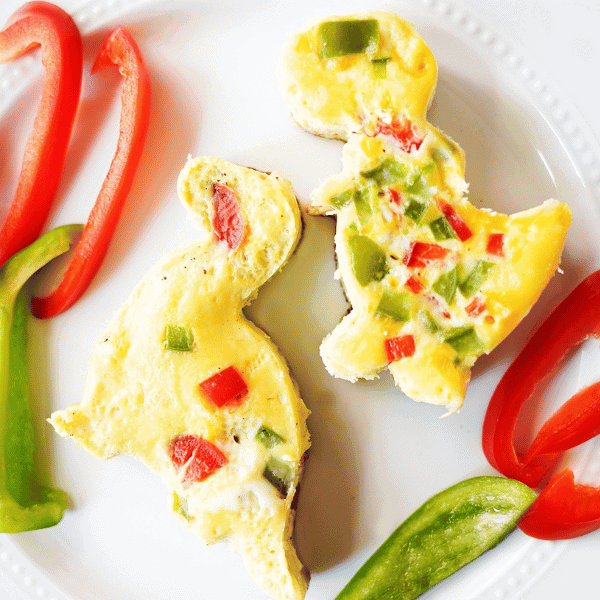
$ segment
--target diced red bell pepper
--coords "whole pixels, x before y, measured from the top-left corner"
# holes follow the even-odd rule
[[[543,379],[549,375],[572,348],[591,336],[600,337],[600,271],[596,271],[577,286],[561,303],[536,332],[507,370],[498,385],[490,401],[483,424],[482,440],[484,453],[491,465],[508,477],[517,479],[533,487],[537,486],[559,457],[559,453],[529,455],[526,459],[515,452],[513,437],[519,413],[523,405]],[[573,422],[570,435],[580,439],[589,433],[591,424],[582,418]],[[584,399],[575,400],[565,415],[572,419],[573,410],[589,405]],[[553,421],[552,429],[556,430],[569,425],[558,418]]]
[[[553,477],[519,522],[518,526],[525,534],[538,539],[550,540],[569,539],[587,534],[600,528],[600,489],[585,485],[575,484],[573,472],[569,469],[565,469]]]
[[[385,350],[388,362],[389,363],[399,360],[402,358],[410,357],[414,355],[416,348],[415,343],[415,339],[413,335],[407,334],[409,335],[396,336],[391,338],[387,338],[384,343]]]
[[[248,393],[248,386],[240,373],[233,365],[218,372],[200,384],[201,389],[214,405],[220,408],[226,405],[231,406],[236,406],[240,405]]]
[[[227,457],[214,445],[201,437],[192,435],[183,435],[175,438],[169,445],[169,456],[178,471],[185,465],[187,465],[182,481],[182,486],[187,487],[193,483],[202,481],[217,470],[228,463]]]
[[[198,437],[193,435],[183,435],[173,439],[169,447],[169,455],[176,468],[179,469],[190,459],[197,446]]]
[[[12,17],[9,24],[0,34],[0,62],[12,61],[33,47],[40,45],[45,73],[42,91],[32,131],[27,143],[16,192],[6,220],[0,232],[0,266],[14,254],[36,240],[42,232],[58,188],[79,101],[82,76],[82,43],[79,31],[72,18],[61,8],[46,2],[30,2],[21,7]]]
[[[126,199],[129,193],[142,152],[150,118],[150,78],[139,49],[137,45],[127,30],[119,26],[109,36],[101,48],[92,69],[92,73],[111,65],[117,65],[124,79],[121,94],[122,105],[117,149],[95,204],[90,214],[81,239],[76,247],[64,276],[58,287],[48,297],[32,299],[32,313],[39,318],[52,317],[66,310],[78,300],[88,287],[101,265],[113,236]]]
[[[505,237],[503,233],[489,233],[486,249],[487,253],[493,255],[500,257],[504,257],[504,237]]]
[[[471,303],[465,307],[466,312],[470,317],[474,317],[480,315],[486,308],[485,301],[481,297],[477,296]]]
[[[405,287],[407,287],[411,291],[416,294],[420,293],[425,288],[425,284],[421,280],[414,276],[410,276],[405,283]]]
[[[391,202],[395,204],[396,205],[400,205],[402,199],[400,194],[396,189],[392,188],[388,188],[388,190],[390,197]]]
[[[408,153],[419,149],[423,141],[423,137],[419,133],[413,123],[407,119],[402,119],[395,117],[390,124],[384,123],[379,119],[375,128],[374,135],[381,135],[390,137],[395,141],[395,145],[401,150]]]
[[[438,204],[443,214],[444,215],[459,239],[464,242],[473,236],[473,233],[464,220],[451,205],[443,201],[439,201]]]
[[[238,248],[244,238],[245,230],[245,222],[241,212],[238,199],[234,191],[228,187],[218,183],[213,183],[213,197],[212,195],[214,209],[213,228],[216,238],[220,241],[226,242],[230,250],[234,250]]]
[[[442,259],[446,257],[450,250],[439,245],[416,241],[412,241],[410,245],[409,249],[404,258],[403,261],[406,266],[410,268],[423,268],[433,261]]]

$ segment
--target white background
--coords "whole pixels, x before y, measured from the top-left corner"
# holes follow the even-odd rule
[[[567,95],[580,113],[596,140],[600,140],[600,14],[600,2],[595,0],[488,0],[463,0],[461,4],[495,29],[527,50],[547,77]],[[527,600],[594,597],[597,593],[598,569],[600,562],[600,531],[569,544],[552,568],[524,595]],[[32,596],[23,594],[0,570],[0,599],[30,600]],[[0,23],[4,23],[15,9],[21,4],[21,0],[3,0],[0,4]],[[58,4],[70,12],[82,5],[78,0],[59,0]],[[595,184],[600,187],[600,174]],[[327,2],[323,2],[325,15]],[[367,9],[369,2],[363,3]]]

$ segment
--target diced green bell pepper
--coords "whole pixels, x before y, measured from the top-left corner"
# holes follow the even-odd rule
[[[460,358],[465,358],[469,356],[478,356],[485,351],[485,346],[477,334],[474,327],[470,326],[452,328],[444,335],[444,341],[452,347]]]
[[[412,600],[495,546],[513,530],[518,520],[536,498],[535,492],[525,485],[515,480],[491,476],[482,476],[463,481],[433,496],[401,524],[364,564],[335,600]]]
[[[167,324],[166,341],[166,348],[169,350],[183,352],[191,351],[192,347],[193,337],[192,332],[187,328],[183,326],[178,326]]]
[[[429,311],[421,310],[423,311],[419,311],[418,316],[421,321],[425,326],[427,330],[431,333],[435,333],[441,330],[441,327],[438,321],[433,317]]]
[[[466,278],[459,282],[459,290],[465,298],[468,298],[478,291],[489,276],[491,271],[496,264],[492,262],[483,260],[478,260],[473,268]]]
[[[336,58],[342,56],[372,52],[377,48],[379,37],[379,29],[377,19],[363,19],[361,20],[347,20],[329,21],[321,23],[318,28],[317,35],[320,56],[325,59]]]
[[[263,424],[257,431],[255,438],[262,444],[267,448],[271,448],[275,446],[284,442],[284,438],[279,434]]]
[[[364,178],[374,181],[379,187],[385,187],[405,180],[408,173],[408,169],[405,164],[399,162],[392,156],[386,158],[373,168],[366,171],[363,171],[359,174]]]
[[[409,218],[418,224],[421,220],[427,210],[427,205],[414,199],[410,199],[404,211],[404,215]]]
[[[395,321],[400,322],[405,322],[410,319],[413,303],[412,299],[408,293],[401,292],[385,289],[376,310],[377,315],[390,318]]]
[[[408,181],[406,189],[407,193],[418,196],[423,195],[427,191],[425,179],[424,178],[422,172],[419,171],[414,174],[412,181]]]
[[[365,225],[373,214],[373,209],[371,203],[371,191],[369,187],[358,187],[353,194],[353,200],[355,205],[358,218],[361,225]]]
[[[445,299],[448,305],[452,303],[455,297],[458,281],[457,269],[455,266],[453,269],[445,273],[441,274],[433,284],[432,289],[438,294]]]
[[[352,201],[353,197],[354,189],[349,189],[330,198],[330,201],[333,206],[338,209],[341,209]]]
[[[190,517],[188,509],[188,504],[186,499],[175,492],[173,494],[173,503],[172,507],[175,512],[181,515],[189,521]]]
[[[287,497],[288,491],[293,479],[293,471],[290,465],[279,459],[277,457],[271,456],[268,460],[263,472],[263,477],[277,489],[283,498]]]
[[[451,239],[455,238],[456,236],[451,226],[447,219],[443,216],[442,216],[434,220],[429,223],[429,227],[436,241]]]
[[[27,296],[21,292],[22,287],[31,276],[54,258],[67,250],[82,230],[82,225],[66,225],[50,231],[9,259],[0,270],[0,533],[14,533],[50,527],[61,521],[68,502],[65,492],[38,483],[34,467],[35,447],[33,419],[27,373],[26,356],[28,313]]]
[[[387,65],[391,59],[390,57],[383,57],[379,58],[372,59],[373,71],[374,77],[377,79],[387,79]]]
[[[389,271],[389,267],[386,255],[379,245],[366,235],[355,233],[348,236],[348,245],[351,257],[352,271],[359,284],[363,287],[374,281],[381,281]]]

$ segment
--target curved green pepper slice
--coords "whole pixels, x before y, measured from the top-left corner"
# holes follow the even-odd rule
[[[9,259],[0,270],[0,533],[15,533],[53,526],[61,520],[68,501],[65,492],[38,484],[34,464],[35,446],[33,420],[29,399],[26,362],[27,325],[29,311],[26,292],[20,291],[30,276],[54,258],[68,249],[83,227],[79,225],[66,225],[50,231]]]
[[[536,494],[527,486],[515,480],[490,476],[480,476],[463,481],[433,496],[395,530],[383,544],[367,561],[338,596],[335,600],[380,600],[386,598],[397,600],[412,600],[478,557],[501,541],[515,527],[518,520],[536,498]]]

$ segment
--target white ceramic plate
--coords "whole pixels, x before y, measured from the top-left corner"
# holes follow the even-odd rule
[[[32,323],[32,383],[39,408],[39,433],[44,461],[56,484],[68,492],[73,503],[60,524],[49,530],[0,537],[0,567],[28,597],[79,600],[265,599],[246,573],[240,558],[225,545],[205,547],[173,520],[168,511],[169,497],[161,483],[136,461],[122,456],[102,463],[54,433],[41,417],[81,400],[89,355],[108,321],[138,280],[163,253],[194,239],[195,233],[176,197],[175,181],[188,155],[210,154],[257,169],[278,171],[291,180],[303,205],[320,181],[340,170],[341,143],[310,136],[290,122],[278,91],[276,71],[280,48],[289,34],[311,18],[362,9],[360,1],[307,0],[296,2],[94,0],[73,13],[85,36],[86,68],[82,103],[65,174],[49,226],[86,220],[114,151],[119,121],[118,77],[114,72],[89,76],[89,66],[104,36],[117,23],[125,23],[141,47],[153,80],[154,104],[147,148],[123,218],[105,265],[85,296],[70,311],[50,321]],[[284,271],[264,287],[248,314],[271,335],[289,361],[312,414],[309,421],[313,444],[301,492],[296,527],[298,551],[313,574],[307,600],[330,600],[390,532],[431,495],[466,477],[493,472],[486,463],[480,444],[481,424],[492,389],[531,331],[575,284],[600,265],[600,201],[592,180],[599,170],[598,152],[570,105],[521,48],[453,2],[415,1],[370,4],[398,12],[415,23],[437,57],[441,75],[429,118],[461,144],[466,152],[472,202],[506,213],[529,208],[552,196],[570,202],[574,217],[561,268],[527,319],[491,356],[479,359],[463,410],[444,420],[440,408],[410,402],[393,387],[387,374],[375,381],[355,384],[334,380],[326,372],[317,354],[320,342],[347,309],[339,283],[334,280],[333,220],[306,216],[303,242]],[[525,598],[567,544],[533,541],[517,531],[500,545],[427,594],[426,598]],[[24,145],[35,112],[41,72],[36,58],[31,57],[0,69],[0,121],[2,198],[12,198]],[[548,387],[547,414],[584,384],[600,378],[597,346],[587,345],[575,354]],[[600,485],[600,451],[593,441],[567,458],[581,480]],[[9,201],[0,203],[0,220],[5,217]]]

